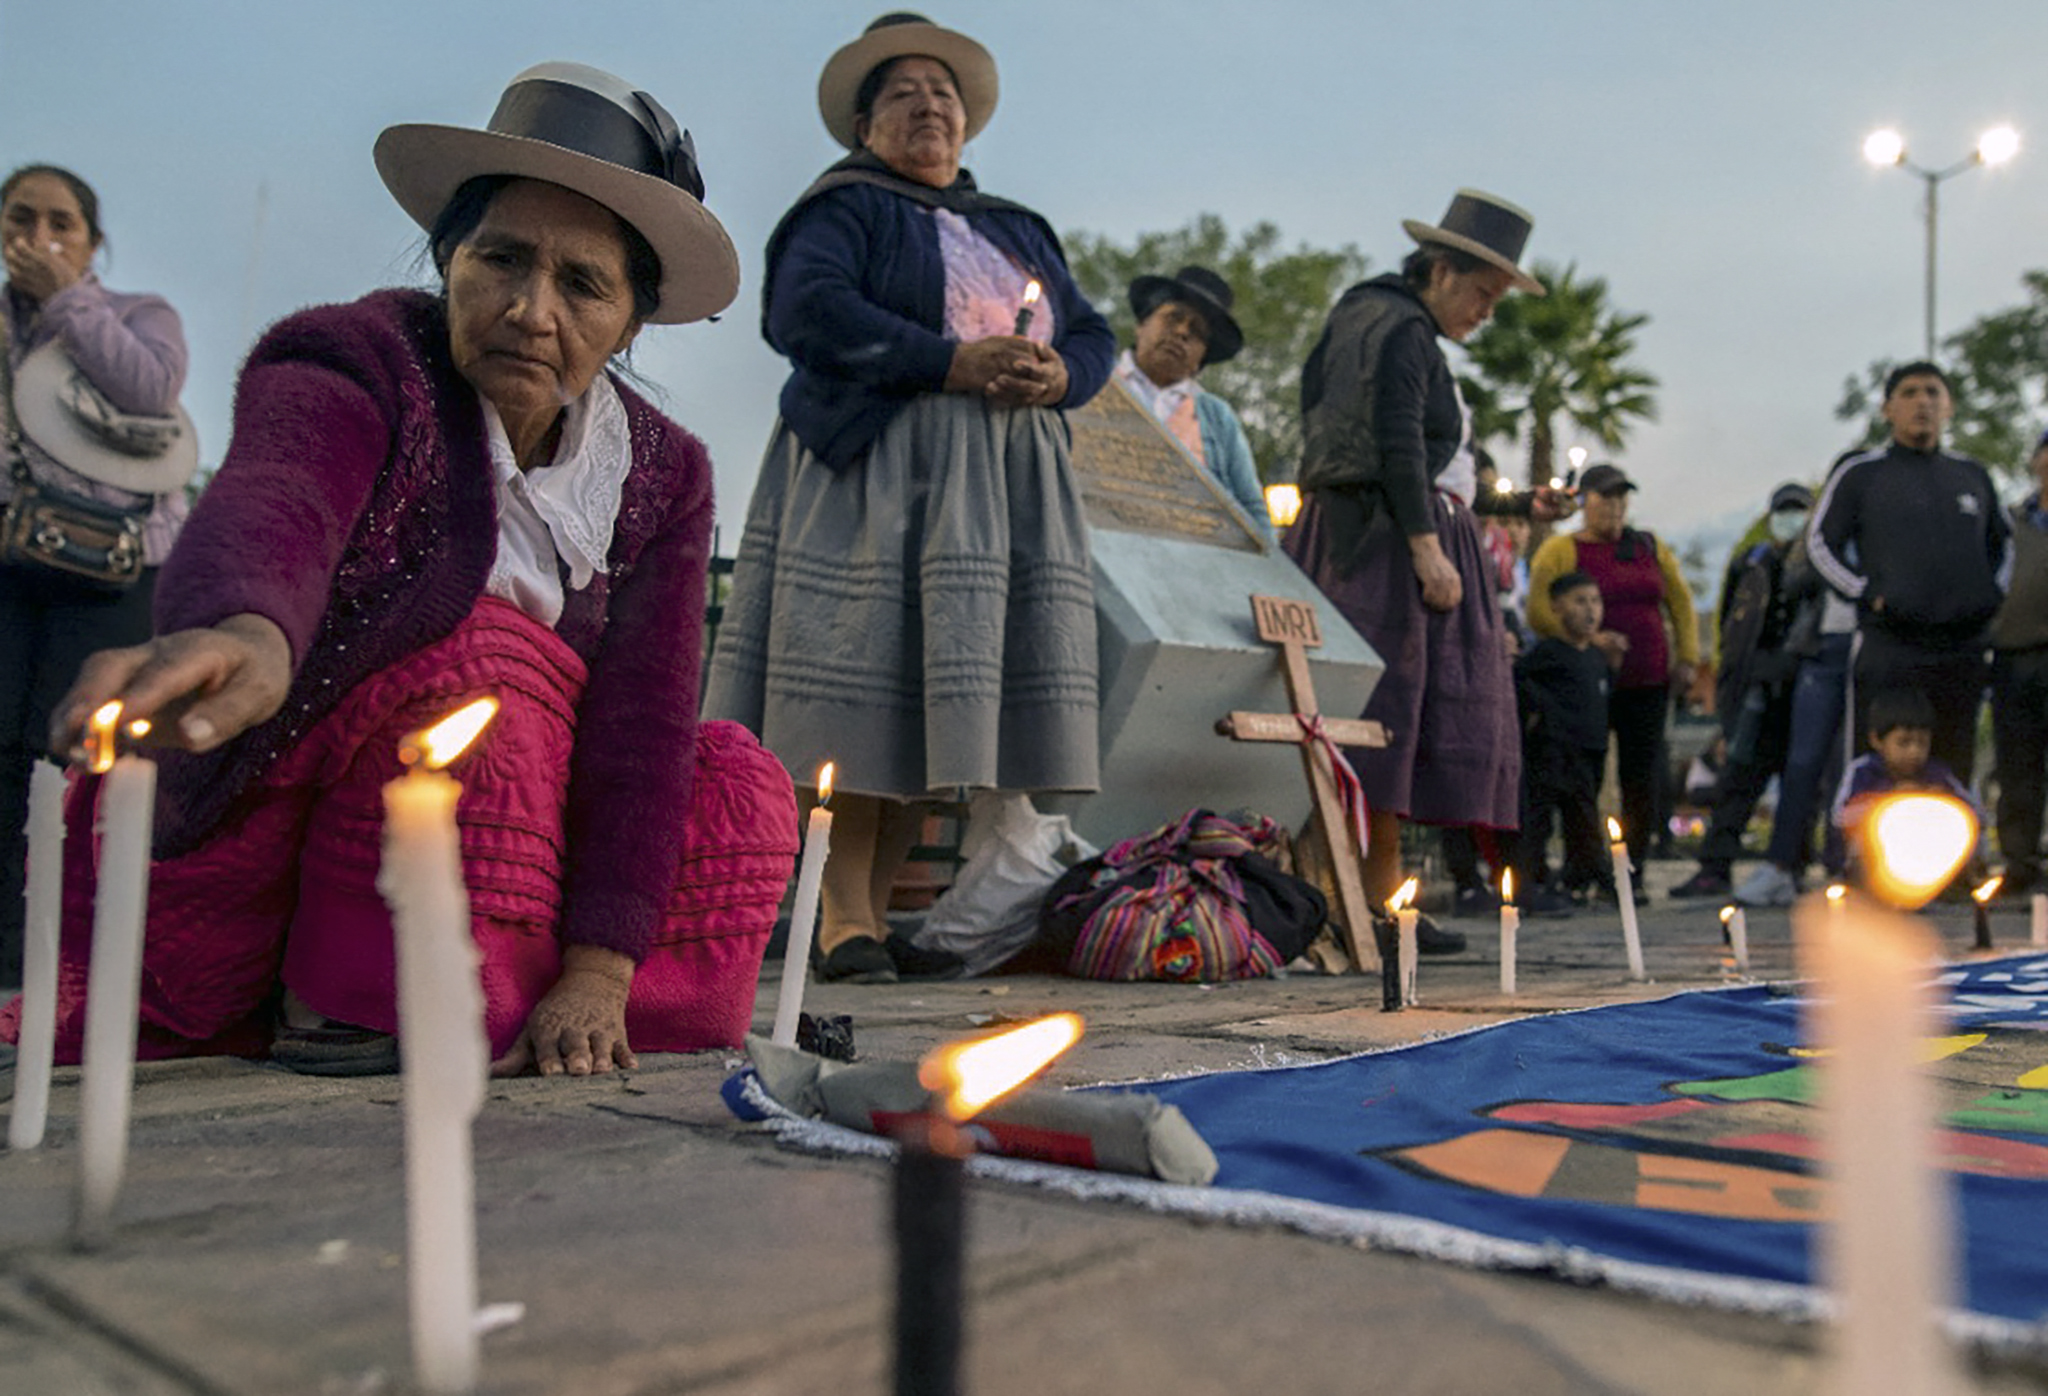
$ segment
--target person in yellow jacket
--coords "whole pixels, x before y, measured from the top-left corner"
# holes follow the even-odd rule
[[[1592,575],[1601,592],[1606,621],[1595,639],[1614,671],[1608,723],[1615,737],[1624,833],[1632,863],[1640,871],[1663,805],[1661,787],[1665,777],[1665,737],[1672,693],[1689,687],[1699,658],[1698,628],[1691,593],[1673,550],[1650,533],[1627,526],[1629,496],[1638,487],[1616,466],[1601,463],[1586,470],[1580,488],[1584,519],[1579,531],[1546,539],[1531,558],[1528,621],[1538,635],[1563,637],[1563,628],[1547,597],[1551,580],[1577,569]]]

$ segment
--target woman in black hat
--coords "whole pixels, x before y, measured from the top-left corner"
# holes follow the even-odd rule
[[[374,157],[389,192],[428,235],[440,291],[390,290],[288,316],[257,343],[242,372],[230,449],[163,572],[150,644],[95,655],[58,711],[52,743],[68,749],[97,705],[118,698],[163,750],[141,1004],[144,1054],[264,1050],[293,1068],[339,1075],[394,1067],[396,1023],[391,921],[377,887],[382,785],[398,772],[401,738],[486,692],[502,701],[493,729],[461,761],[459,818],[485,1025],[501,1071],[582,1074],[633,1065],[635,1052],[737,1044],[751,1017],[757,968],[794,852],[794,799],[785,775],[738,727],[695,721],[713,496],[705,448],[608,370],[646,325],[697,322],[723,309],[737,292],[738,259],[704,195],[692,141],[653,97],[600,70],[553,62],[515,77],[486,128],[402,124],[379,136]],[[90,853],[91,778],[73,792],[69,849]],[[59,1001],[60,1050],[75,1051],[83,1011],[74,989]],[[66,922],[64,955],[82,961],[90,928]]]
[[[1377,905],[1391,896],[1400,880],[1398,832],[1401,820],[1511,830],[1518,822],[1520,760],[1514,693],[1489,561],[1473,512],[1539,511],[1546,518],[1570,511],[1553,493],[1478,496],[1469,415],[1437,339],[1463,340],[1480,327],[1511,288],[1542,296],[1544,288],[1516,265],[1532,224],[1527,213],[1491,195],[1461,189],[1439,226],[1405,220],[1403,228],[1418,244],[1400,270],[1353,286],[1339,300],[1303,370],[1304,455],[1299,477],[1306,503],[1284,546],[1375,649],[1387,666],[1363,714],[1387,725],[1390,746],[1350,753],[1371,808],[1365,890]],[[1424,925],[1422,950],[1448,954],[1463,948],[1463,936]]]
[[[1134,346],[1119,357],[1114,376],[1212,475],[1269,541],[1275,537],[1251,449],[1238,416],[1225,400],[1199,386],[1195,379],[1204,366],[1230,361],[1243,346],[1243,334],[1231,312],[1234,295],[1225,279],[1205,267],[1187,266],[1172,276],[1147,275],[1136,278],[1129,287],[1129,301],[1137,321]]]
[[[931,796],[971,789],[1089,791],[1099,780],[1093,567],[1061,409],[1085,403],[1105,382],[1116,347],[1106,323],[1074,285],[1053,229],[1031,209],[982,193],[960,163],[963,144],[989,120],[998,94],[994,62],[980,43],[911,13],[886,14],[829,60],[818,85],[825,126],[850,152],[802,194],[768,241],[763,333],[792,366],[752,502],[712,666],[706,710],[750,725],[802,782],[836,762],[835,820],[818,941],[825,978],[885,982],[899,977],[885,919],[892,886]]]

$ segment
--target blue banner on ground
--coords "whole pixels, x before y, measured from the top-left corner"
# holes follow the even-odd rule
[[[1638,1271],[1638,1287],[1684,1294],[1677,1273],[1701,1276],[1701,1297],[1735,1300],[1812,1284],[1812,1224],[1827,1214],[1827,1185],[1815,1167],[1812,1062],[1802,1044],[1797,991],[1752,987],[1524,1019],[1410,1047],[1303,1067],[1220,1073],[1145,1087],[1185,1113],[1220,1159],[1216,1187],[1302,1201],[1327,1220],[1330,1208],[1380,1215],[1358,1233],[1401,1245],[1401,1218],[1438,1238],[1411,1249],[1599,1276]],[[1954,1182],[1966,1308],[2004,1330],[2040,1322],[2048,1305],[2048,1081],[2048,957],[2020,957],[1946,969],[1948,1035],[1928,1045],[1943,1097],[1941,1149]]]

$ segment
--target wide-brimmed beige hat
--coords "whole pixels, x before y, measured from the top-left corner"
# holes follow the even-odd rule
[[[973,139],[986,125],[997,105],[999,89],[995,60],[981,44],[966,35],[942,27],[914,12],[893,12],[876,18],[859,37],[836,51],[820,75],[818,94],[819,109],[829,133],[850,151],[860,145],[855,133],[857,96],[865,79],[878,66],[897,57],[924,56],[943,62],[954,74],[965,115],[965,139]]]
[[[192,421],[180,405],[165,417],[130,415],[111,405],[57,343],[51,340],[28,355],[12,375],[15,418],[22,434],[59,463],[95,482],[142,494],[168,494],[181,489],[193,478],[199,464],[199,445]]]
[[[1469,188],[1458,190],[1442,220],[1435,226],[1415,220],[1403,220],[1402,229],[1419,243],[1434,243],[1459,249],[1511,274],[1515,288],[1538,297],[1548,294],[1540,282],[1520,269],[1519,262],[1534,222],[1525,210],[1497,196]]]
[[[704,319],[728,307],[737,295],[740,266],[723,224],[701,203],[704,187],[691,138],[651,95],[598,68],[552,61],[530,68],[510,81],[485,130],[430,124],[393,125],[380,134],[373,150],[378,171],[395,200],[416,223],[429,231],[458,188],[474,176],[507,175],[551,182],[605,205],[644,237],[662,262],[659,306],[648,318],[653,323],[684,323]]]

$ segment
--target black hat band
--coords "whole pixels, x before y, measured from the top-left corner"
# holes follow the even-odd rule
[[[690,135],[678,129],[670,114],[645,92],[633,94],[648,113],[643,121],[610,99],[580,86],[546,79],[528,79],[506,90],[487,128],[494,133],[537,140],[675,185],[702,201],[705,188]]]

